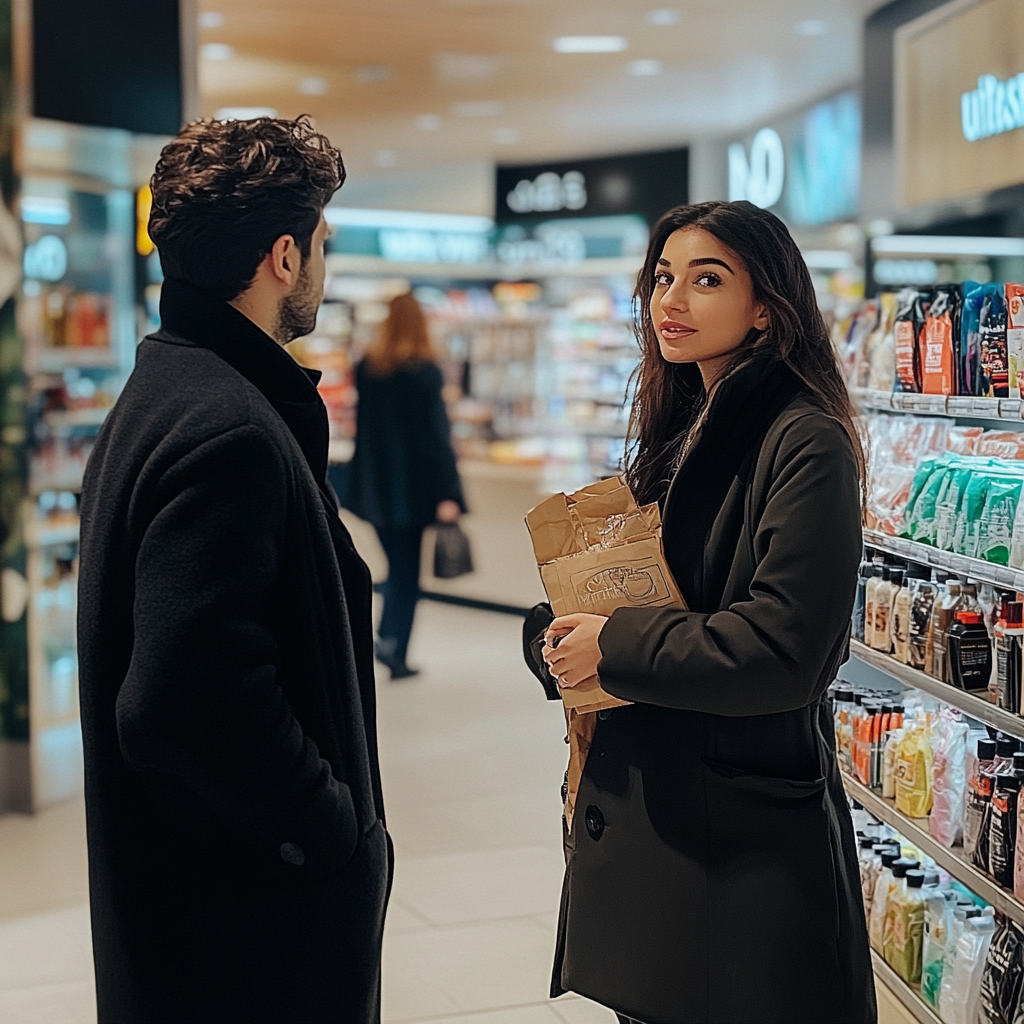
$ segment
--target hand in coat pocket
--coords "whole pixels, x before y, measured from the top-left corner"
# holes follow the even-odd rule
[[[555,618],[547,629],[542,654],[551,672],[561,687],[575,687],[597,676],[597,668],[602,656],[598,640],[603,626],[608,621],[607,617],[584,613],[576,613]]]

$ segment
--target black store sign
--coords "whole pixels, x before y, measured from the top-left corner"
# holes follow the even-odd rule
[[[667,210],[688,202],[688,149],[681,149],[557,163],[497,167],[495,219],[498,225],[551,219],[640,214],[652,225]]]

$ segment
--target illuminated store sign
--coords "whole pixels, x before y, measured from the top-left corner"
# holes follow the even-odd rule
[[[506,197],[507,206],[516,213],[523,214],[534,212],[555,212],[563,210],[579,210],[585,208],[587,201],[586,180],[584,174],[578,171],[569,171],[562,175],[550,171],[541,173],[533,180],[521,179]]]
[[[964,138],[970,142],[1024,127],[1024,72],[1001,82],[996,76],[989,74],[979,76],[977,89],[961,94],[961,125]]]
[[[731,201],[746,200],[761,208],[771,209],[789,223],[800,226],[822,225],[855,216],[859,208],[861,144],[861,118],[859,98],[855,92],[845,91],[800,113],[779,119],[774,126],[761,128],[750,137],[731,143],[728,148],[728,196]]]

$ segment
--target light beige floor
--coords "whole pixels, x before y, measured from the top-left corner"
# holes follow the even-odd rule
[[[519,621],[511,617],[423,602],[410,658],[426,670],[419,678],[400,683],[380,682],[379,720],[386,803],[397,855],[396,880],[388,918],[384,955],[384,1020],[393,1024],[615,1024],[612,1013],[574,995],[553,1002],[546,998],[562,869],[558,791],[565,760],[560,709],[546,702],[519,659]],[[83,811],[78,801],[34,817],[0,816],[0,1020],[5,1024],[94,1024]],[[880,1024],[900,1024],[911,1019],[887,999],[880,1005]]]

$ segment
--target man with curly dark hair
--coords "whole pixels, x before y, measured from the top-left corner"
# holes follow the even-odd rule
[[[79,642],[93,933],[99,1024],[179,1024],[184,1021],[361,1024],[379,1021],[380,949],[393,857],[385,828],[376,742],[370,576],[342,523],[327,478],[328,423],[314,372],[302,369],[281,346],[313,329],[324,281],[325,206],[345,178],[341,154],[307,121],[261,119],[192,123],[164,148],[152,180],[151,232],[164,268],[160,330],[142,341],[132,375],[102,430],[87,470],[82,498]]]

